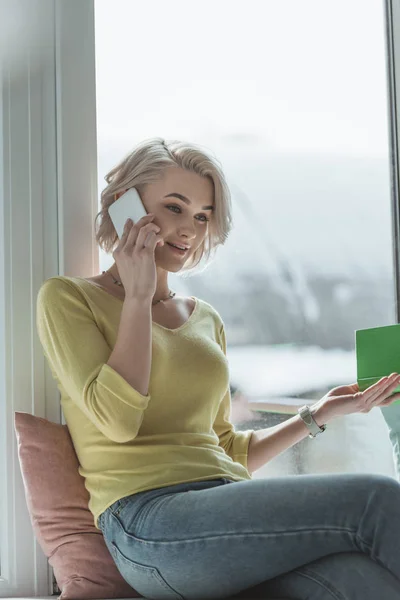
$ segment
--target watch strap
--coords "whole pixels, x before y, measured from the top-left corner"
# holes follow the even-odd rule
[[[315,438],[319,434],[325,431],[326,425],[319,426],[315,421],[308,405],[305,405],[298,410],[300,417],[310,432],[309,435],[310,438]]]

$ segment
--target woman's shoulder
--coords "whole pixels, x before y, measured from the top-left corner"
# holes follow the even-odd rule
[[[77,287],[77,282],[75,277],[66,276],[60,275],[56,275],[51,277],[50,277],[43,281],[41,288],[56,289],[71,287]]]
[[[211,316],[213,317],[217,324],[217,325],[221,326],[223,325],[223,321],[221,316],[218,310],[210,303],[203,299],[197,298],[196,299],[197,301],[201,307],[202,310],[206,312]]]
[[[80,280],[81,278],[57,275],[58,276],[53,276],[43,281],[39,289],[38,296],[38,302],[49,302],[71,296],[83,298],[82,290]]]

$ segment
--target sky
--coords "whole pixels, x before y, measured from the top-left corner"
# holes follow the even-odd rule
[[[116,142],[134,138],[140,139],[157,135],[186,137],[217,149],[223,139],[234,144],[263,145],[265,149],[276,152],[298,151],[383,156],[387,154],[385,45],[383,0],[247,0],[203,0],[201,4],[178,0],[141,2],[134,0],[95,0],[98,74],[97,83],[99,129],[100,139]]]
[[[191,141],[201,145],[221,162],[233,194],[235,223],[239,226],[226,245],[226,253],[236,252],[235,263],[247,270],[274,269],[278,253],[291,262],[300,261],[304,268],[332,272],[391,272],[392,266],[386,55],[383,0],[247,0],[205,0],[201,2],[146,0],[95,0],[99,195],[104,186],[104,175],[140,141],[154,136]],[[218,275],[223,286],[226,267],[221,260]],[[103,269],[113,261],[101,254]],[[243,198],[255,209],[249,212]],[[377,248],[370,239],[381,240]],[[223,257],[225,247],[218,251]]]

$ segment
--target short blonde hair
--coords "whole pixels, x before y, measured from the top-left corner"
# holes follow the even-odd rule
[[[98,245],[108,254],[112,252],[119,243],[118,236],[108,212],[108,208],[115,202],[115,195],[132,187],[136,188],[140,194],[144,185],[159,180],[167,168],[178,167],[208,178],[212,181],[214,189],[214,210],[208,226],[208,232],[203,243],[188,260],[179,273],[200,270],[196,268],[204,257],[206,265],[210,263],[218,246],[224,244],[227,239],[232,228],[232,210],[230,190],[219,162],[197,145],[175,140],[168,142],[161,138],[153,138],[140,143],[104,177],[108,184],[101,193],[101,210],[96,216],[95,223],[95,238]],[[96,226],[98,218],[101,222]]]

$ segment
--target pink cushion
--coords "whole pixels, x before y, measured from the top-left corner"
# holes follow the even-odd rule
[[[54,572],[57,583],[61,591],[60,600],[76,599],[131,598],[141,597],[121,576],[105,544],[102,533],[95,527],[93,514],[88,510],[89,494],[84,485],[84,479],[78,472],[79,464],[67,426],[54,423],[27,413],[15,412],[15,430],[17,435],[19,459],[25,490],[26,500],[34,533]]]

